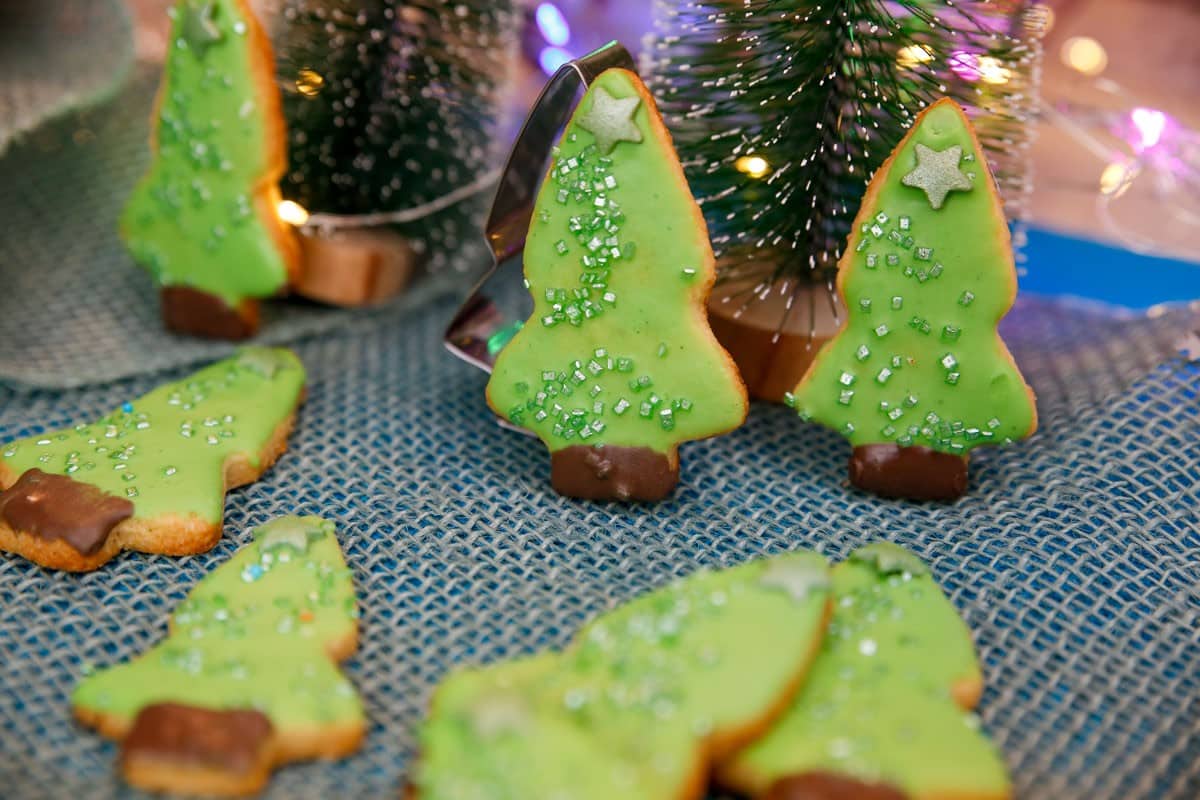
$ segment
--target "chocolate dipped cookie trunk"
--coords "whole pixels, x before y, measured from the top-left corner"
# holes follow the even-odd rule
[[[125,549],[174,555],[206,551],[220,538],[225,491],[257,479],[284,450],[303,391],[306,373],[295,355],[284,349],[251,348],[120,406],[102,419],[0,445],[0,547],[48,567],[75,571],[95,569]]]
[[[128,499],[108,494],[96,487],[61,475],[49,474],[33,467],[23,473],[9,488],[0,493],[0,518],[13,530],[25,532],[44,541],[61,540],[82,555],[94,555],[104,544],[115,527],[134,514],[134,504]]]
[[[486,395],[494,412],[537,435],[552,453],[552,483],[561,494],[594,500],[657,500],[667,495],[678,481],[678,444],[727,432],[744,422],[748,399],[735,367],[708,327],[705,305],[714,281],[714,261],[706,229],[653,100],[635,73],[611,68],[596,77],[567,126],[536,202],[524,250],[525,273],[535,306],[530,319],[498,355]]]
[[[98,671],[82,680],[71,699],[78,719],[122,742],[121,772],[129,782],[147,789],[197,793],[242,794],[260,790],[274,767],[293,760],[342,756],[358,747],[366,731],[362,706],[354,689],[334,663],[348,657],[356,648],[358,614],[350,572],[342,557],[333,523],[314,517],[283,517],[258,528],[254,540],[197,585],[172,616],[168,638],[135,660]]]
[[[268,717],[256,710],[219,711],[175,703],[161,703],[147,706],[138,713],[130,732],[121,743],[119,762],[123,774],[141,775],[140,785],[150,790],[169,791],[182,780],[198,791],[207,794],[239,794],[238,785],[245,783],[262,784],[269,773],[270,751],[273,729]]]

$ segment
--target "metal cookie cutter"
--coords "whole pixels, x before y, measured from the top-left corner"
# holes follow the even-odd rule
[[[519,286],[523,279],[523,252],[536,198],[555,145],[584,92],[599,75],[610,68],[621,68],[636,71],[633,57],[616,41],[560,67],[542,92],[516,141],[500,181],[486,225],[486,236],[493,252],[494,264],[474,288],[449,325],[444,336],[445,345],[455,356],[490,373],[496,356],[520,329],[530,312],[530,298]]]

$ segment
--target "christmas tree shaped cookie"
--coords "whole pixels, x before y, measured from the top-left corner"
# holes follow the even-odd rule
[[[926,110],[870,183],[840,266],[837,286],[847,318],[837,336],[827,343],[789,401],[801,416],[840,431],[855,446],[849,472],[853,485],[882,495],[915,499],[953,499],[966,491],[968,451],[978,446],[1007,443],[1030,435],[1037,428],[1034,398],[998,334],[997,324],[1015,300],[1016,280],[1010,238],[1002,207],[977,139],[965,115],[953,101],[941,100]]]
[[[749,796],[783,800],[791,798],[855,798],[859,800],[1000,800],[1012,795],[1004,764],[979,728],[977,719],[966,711],[976,705],[982,689],[981,673],[967,628],[920,560],[896,545],[881,542],[861,549],[833,570],[834,612],[822,648],[792,705],[766,735],[718,768],[720,782]]]
[[[451,800],[464,797],[499,797],[538,800],[569,796],[578,800],[702,798],[713,759],[729,755],[764,731],[794,695],[820,642],[829,609],[830,579],[824,559],[812,553],[793,553],[719,572],[702,572],[633,601],[589,623],[562,654],[546,653],[518,662],[453,673],[438,689],[420,739],[421,757],[409,796],[423,800]]]
[[[167,638],[141,657],[85,677],[73,695],[72,704],[79,720],[122,743],[120,761],[125,780],[145,789],[211,795],[248,794],[262,789],[273,767],[295,760],[341,757],[357,749],[366,731],[362,706],[356,692],[335,665],[356,649],[357,613],[351,575],[342,558],[333,523],[314,517],[284,517],[260,527],[251,542],[199,584],[174,613]]]
[[[304,388],[305,370],[294,354],[284,349],[248,348],[183,380],[160,387],[93,422],[0,445],[0,550],[16,553],[50,568],[78,571],[96,569],[124,549],[175,555],[205,552],[220,539],[225,491],[255,481],[285,450]]]
[[[128,201],[121,220],[121,232],[135,260],[149,271],[161,288],[163,319],[170,329],[201,336],[239,340],[253,334],[259,325],[257,300],[283,292],[299,261],[298,243],[275,213],[279,197],[277,183],[286,168],[285,132],[269,43],[245,0],[180,0],[172,10],[171,40],[154,118],[153,164]]]
[[[678,444],[731,430],[743,422],[747,409],[746,392],[731,360],[709,331],[705,306],[714,278],[714,261],[703,219],[690,193],[667,132],[648,91],[633,72],[615,69],[603,73],[591,86],[569,124],[538,198],[524,253],[526,278],[534,299],[534,312],[522,331],[501,351],[487,392],[491,408],[514,424],[535,431],[551,452],[553,486],[563,495],[585,498],[656,500],[668,495],[678,480]]]

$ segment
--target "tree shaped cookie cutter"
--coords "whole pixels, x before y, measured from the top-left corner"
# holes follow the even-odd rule
[[[484,231],[493,254],[494,265],[481,279],[458,311],[445,332],[444,344],[456,356],[490,374],[499,351],[522,327],[530,308],[528,294],[515,288],[523,276],[523,253],[536,199],[555,145],[583,94],[599,75],[613,67],[637,72],[634,60],[625,48],[615,41],[559,68],[543,90],[514,145],[500,181]]]

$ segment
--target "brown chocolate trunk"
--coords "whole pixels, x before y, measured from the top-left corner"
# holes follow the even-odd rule
[[[134,760],[143,759],[189,767],[210,768],[234,774],[252,773],[261,766],[264,755],[263,749],[272,736],[272,724],[262,712],[250,710],[217,711],[176,703],[160,703],[147,706],[139,712],[130,732],[122,742],[121,765],[127,769]]]
[[[14,531],[21,531],[45,540],[63,540],[81,554],[92,555],[99,551],[116,525],[134,514],[134,504],[127,499],[111,495],[92,485],[61,475],[46,473],[38,469],[30,469],[23,473],[12,486],[0,493],[0,516]]]
[[[164,286],[161,291],[162,314],[165,326],[170,330],[189,335],[205,338],[237,341],[249,338],[257,332],[259,325],[259,314],[258,303],[253,300],[246,300],[233,307],[217,296],[191,288],[176,286]]]
[[[784,778],[774,783],[764,796],[762,800],[908,800],[906,794],[892,786],[880,783],[866,783],[853,778],[828,772],[812,771]]]
[[[552,483],[555,491],[564,496],[592,500],[621,500],[656,501],[667,497],[677,484],[679,472],[677,458],[674,463],[665,455],[648,448],[634,447],[574,445],[552,453]]]
[[[316,301],[344,307],[366,306],[381,303],[402,293],[408,284],[416,264],[416,253],[405,238],[394,232],[384,229],[363,229],[326,234],[316,231],[302,231],[299,238],[302,249],[301,269],[292,289],[295,293]]]
[[[709,321],[714,334],[736,363],[751,396],[758,399],[782,403],[786,394],[793,391],[808,370],[822,345],[837,332],[838,324],[825,285],[793,287],[787,284],[772,285],[762,295],[753,282],[729,281],[715,287],[709,303]]]
[[[872,444],[855,448],[849,465],[850,481],[854,486],[884,497],[914,500],[930,500],[947,501],[959,498],[966,492],[968,481],[968,457],[940,452],[921,446],[902,447],[892,444]]]

